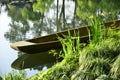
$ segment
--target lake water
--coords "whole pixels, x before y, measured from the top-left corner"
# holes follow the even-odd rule
[[[9,71],[10,73],[13,69],[12,67],[11,69],[11,64],[14,60],[18,58],[18,53],[17,55],[18,51],[16,51],[11,48],[10,47],[10,42],[7,40],[6,40],[4,36],[5,32],[7,32],[9,29],[10,28],[9,23],[11,22],[11,18],[9,17],[8,17],[7,13],[4,9],[4,8],[3,6],[1,11],[0,18],[0,74],[3,78]],[[25,70],[26,72],[27,74],[28,72],[27,77],[29,77],[39,72],[37,71],[39,70],[31,70],[27,69]]]

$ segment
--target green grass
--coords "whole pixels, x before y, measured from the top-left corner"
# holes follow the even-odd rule
[[[60,40],[60,41],[63,47],[62,56],[64,59],[63,58],[62,62],[60,62],[55,65],[51,68],[44,72],[43,71],[39,73],[35,76],[31,77],[30,80],[61,80],[59,79],[64,80],[70,80],[70,76],[67,75],[72,75],[71,71],[72,72],[74,72],[76,70],[76,66],[80,65],[78,64],[79,60],[78,62],[79,58],[79,54],[78,54],[80,50],[80,43],[79,45],[80,41],[79,34],[77,33],[78,36],[74,37],[71,37],[70,32],[68,36],[64,35],[63,35],[65,39],[64,39],[60,37],[57,38]],[[76,47],[75,45],[76,43]],[[69,63],[66,63],[67,62]]]
[[[102,75],[106,75],[109,76],[114,77],[115,80],[117,78],[117,80],[120,79],[119,76],[120,76],[119,73],[119,69],[118,69],[120,66],[118,63],[120,60],[119,61],[120,56],[119,58],[120,48],[120,40],[117,40],[109,38],[110,39],[103,40],[103,41],[98,44],[100,45],[90,44],[85,48],[82,50],[79,58],[79,72],[83,71],[91,73],[94,73],[95,78],[94,76],[93,80],[94,79]],[[115,74],[117,77],[116,77],[111,74]],[[91,78],[90,80],[92,80]]]
[[[26,79],[26,75],[25,71],[21,70],[23,71],[18,71],[14,70],[12,71],[6,75],[5,76],[3,80],[26,80],[27,78]]]
[[[65,39],[58,37],[63,47],[62,57],[64,58],[63,60],[55,65],[51,68],[46,71],[42,71],[40,72],[36,75],[28,79],[31,80],[118,80],[120,79],[119,75],[120,77],[120,31],[116,31],[111,29],[107,30],[107,34],[101,33],[102,28],[96,28],[95,26],[99,27],[99,22],[94,24],[96,25],[91,28],[95,27],[94,28],[92,32],[95,34],[93,34],[93,38],[90,40],[90,44],[87,45],[82,47],[82,44],[78,43],[80,42],[79,34],[77,32],[78,36],[76,36],[76,39],[73,39],[70,34],[70,32],[68,36],[63,35]],[[75,45],[76,44],[78,45]]]

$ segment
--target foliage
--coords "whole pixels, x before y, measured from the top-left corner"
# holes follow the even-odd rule
[[[106,38],[107,34],[107,28],[108,30],[107,26],[104,25],[104,21],[103,20],[104,15],[102,12],[101,15],[96,17],[92,15],[93,16],[90,16],[89,22],[88,22],[90,26],[90,30],[88,30],[89,32],[89,36],[91,36],[92,34],[92,39],[89,39],[92,41],[89,41],[95,43],[95,44],[100,42],[104,39]],[[102,25],[101,26],[101,24],[102,24]],[[89,37],[89,38],[90,38],[91,37]]]
[[[62,62],[58,63],[51,68],[44,72],[41,72],[37,74],[38,75],[32,77],[32,78],[29,79],[32,80],[36,80],[34,79],[38,80],[36,79],[41,80],[49,80],[47,79],[52,80],[70,80],[70,76],[68,75],[72,75],[72,72],[74,72],[78,66],[78,60],[79,56],[80,44],[79,45],[80,41],[80,38],[78,37],[79,35],[78,33],[75,34],[78,35],[78,36],[74,37],[71,37],[69,30],[68,33],[69,35],[68,36],[64,35],[63,35],[65,39],[62,38],[58,36],[58,38],[62,44],[63,46],[63,51],[62,56],[64,59]],[[60,56],[61,58],[61,55]]]
[[[112,65],[111,72],[110,70],[111,75],[117,79],[120,79],[119,75],[120,77],[120,53],[116,58],[116,59]],[[119,48],[120,50],[120,47]]]
[[[101,41],[102,39],[101,30],[101,26],[99,22],[99,21],[96,20],[98,19],[93,19],[95,20],[91,20],[90,25],[90,29],[92,36],[92,41],[91,42],[95,43],[96,45],[96,43]],[[90,33],[89,32],[89,34],[90,34]]]
[[[14,70],[13,71],[9,73],[5,76],[4,80],[26,80],[26,73],[23,71],[18,71],[18,72]]]
[[[5,76],[4,80],[26,80],[26,73],[23,71],[18,71],[18,72],[14,70],[13,71],[9,73]]]
[[[71,72],[75,71],[76,70],[76,66],[78,66],[78,56],[76,56],[72,57],[74,56],[69,54],[68,56],[70,57],[66,57],[62,62],[58,63],[51,68],[44,72],[40,72],[35,76],[31,77],[29,80],[36,80],[34,79],[39,80],[61,80],[59,79],[64,80],[70,80],[70,76],[69,75],[73,74]],[[65,63],[68,62],[70,63]],[[75,63],[77,64],[74,64]]]
[[[80,47],[80,39],[79,35],[80,35],[78,30],[78,32],[74,34],[74,37],[72,37],[69,30],[68,31],[68,37],[67,35],[63,35],[64,38],[62,38],[58,36],[58,39],[61,43],[63,48],[64,56],[64,57],[68,55],[69,54],[74,54],[72,53],[76,54],[79,53]],[[75,35],[76,35],[77,36],[75,36]]]
[[[85,46],[82,48],[79,47],[79,51],[73,49],[77,46],[75,46],[73,45],[74,41],[70,35],[66,36],[65,37],[64,35],[65,39],[61,38],[59,38],[63,46],[63,51],[64,57],[63,61],[58,63],[51,68],[44,72],[41,72],[34,76],[29,79],[30,80],[102,80],[118,80],[120,79],[119,75],[120,76],[119,72],[120,66],[119,61],[120,63],[120,54],[119,56],[120,50],[120,31],[109,29],[108,31],[107,38],[103,39],[100,42],[99,40],[99,44],[95,44],[94,42],[89,42],[91,43],[86,46]],[[80,38],[77,38],[78,42],[79,41],[78,39]]]
[[[83,71],[85,72],[94,73],[95,76],[98,77],[105,74],[105,75],[109,76],[113,76],[109,74],[111,74],[111,69],[114,67],[116,69],[115,67],[116,66],[119,67],[119,65],[115,65],[115,66],[113,64],[117,63],[115,62],[117,61],[114,61],[119,54],[120,50],[119,51],[120,47],[120,40],[118,40],[109,38],[105,40],[104,40],[98,44],[97,45],[90,43],[92,44],[90,44],[85,48],[81,51],[79,59],[79,72]],[[117,76],[117,79],[119,79],[119,76]],[[113,66],[112,68],[111,65]],[[119,72],[118,69],[117,71]],[[92,80],[94,79],[89,79]]]

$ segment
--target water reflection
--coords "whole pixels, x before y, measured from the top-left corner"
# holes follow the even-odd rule
[[[47,6],[43,5],[44,6],[38,6],[41,0],[38,0],[38,2],[34,1],[36,0],[31,0],[32,2],[25,2],[26,0],[23,0],[23,2],[19,2],[15,3],[9,1],[14,1],[12,0],[4,0],[6,1],[0,0],[1,4],[0,5],[0,30],[2,30],[0,33],[0,37],[1,43],[0,47],[2,54],[6,53],[5,57],[9,55],[9,53],[18,53],[16,52],[15,52],[11,49],[8,48],[10,42],[14,42],[24,40],[30,38],[41,36],[48,34],[55,33],[55,32],[64,30],[69,28],[73,28],[79,26],[83,24],[88,24],[88,18],[90,15],[94,15],[97,16],[101,13],[104,13],[105,15],[104,19],[107,21],[115,19],[118,19],[120,14],[120,5],[119,0],[86,0],[53,0],[49,1],[47,0],[42,4],[48,4]],[[13,55],[10,54],[11,57],[6,59],[6,57],[4,60],[7,66],[11,66],[10,65],[11,62],[7,62],[7,61],[11,61],[10,58],[15,60],[16,56],[17,58],[17,54]],[[18,55],[20,56],[24,53],[19,52]],[[9,42],[6,41],[5,41],[4,37],[9,41]],[[9,70],[5,70],[6,73]],[[11,58],[14,56],[15,58]],[[3,57],[0,58],[1,60]],[[10,50],[5,50],[8,49]],[[2,62],[1,65],[3,64]]]
[[[20,69],[33,68],[35,69],[34,67],[39,67],[37,69],[42,70],[43,67],[45,66],[49,68],[50,67],[54,64],[55,61],[56,63],[56,57],[51,54],[48,54],[48,52],[41,52],[43,53],[31,54],[25,54],[21,56],[12,63],[12,67],[16,69]]]
[[[9,45],[11,44],[7,41],[6,40],[4,37],[4,32],[5,34],[6,30],[7,32],[10,27],[8,26],[10,21],[11,21],[11,18],[7,16],[7,12],[5,10],[5,6],[1,7],[0,11],[1,9],[0,20],[0,31],[1,29],[0,34],[0,55],[1,53],[0,58],[0,75],[3,76],[12,70],[11,66],[10,68],[12,62],[15,61],[13,60],[17,58],[17,54],[16,53],[15,55],[16,51],[12,50]]]
[[[43,4],[49,4],[45,6],[46,5],[39,6],[37,5],[41,5],[39,1],[37,2],[33,2],[27,3],[23,1],[21,4],[21,2],[14,4],[10,2],[10,3],[8,6],[8,16],[12,18],[12,20],[10,24],[11,28],[10,29],[5,35],[6,39],[7,39],[12,42],[14,42],[26,39],[27,37],[28,39],[28,34],[32,35],[32,37],[37,37],[45,34],[49,34],[54,33],[58,31],[61,31],[66,29],[76,27],[74,26],[79,26],[81,23],[82,21],[82,24],[88,24],[88,19],[91,14],[96,16],[100,14],[100,13],[104,13],[105,15],[105,20],[107,21],[116,19],[119,17],[117,16],[119,13],[119,7],[120,5],[118,1],[119,0],[115,1],[106,1],[102,0],[98,1],[90,0],[86,2],[87,1],[81,0],[77,0],[71,1],[67,0],[59,1],[58,6],[56,0],[53,0],[49,1],[43,1]],[[30,22],[31,21],[33,25],[32,26],[29,24]],[[31,6],[25,6],[29,4]],[[74,7],[69,7],[72,6]],[[24,2],[24,6],[23,4]],[[69,2],[69,6],[68,4]],[[77,12],[76,10],[77,8]],[[71,4],[73,5],[70,5]],[[44,11],[46,12],[43,12]],[[70,11],[72,12],[69,12]]]

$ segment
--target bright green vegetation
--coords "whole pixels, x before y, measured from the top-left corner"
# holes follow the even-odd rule
[[[12,71],[6,75],[5,76],[3,80],[26,80],[26,75],[24,71],[16,71],[14,70]]]
[[[79,43],[80,40],[78,36],[76,39],[72,39],[69,33],[69,36],[65,36],[66,40],[61,39],[63,38],[58,38],[62,44],[63,48],[63,53],[59,56],[63,55],[62,56],[64,59],[60,62],[55,65],[51,68],[45,71],[41,71],[36,75],[30,78],[29,80],[118,80],[120,79],[119,75],[120,77],[120,31],[118,30],[107,29],[107,31],[105,29],[106,28],[99,28],[98,23],[95,23],[95,27],[97,27],[97,29],[95,28],[92,30],[93,35],[93,39],[90,39],[90,43],[84,45]],[[106,33],[106,31],[108,33],[103,35],[103,33]],[[105,30],[103,32],[103,29]],[[96,32],[96,36],[95,34]],[[79,34],[78,35],[79,37]]]

